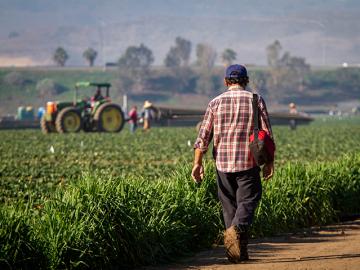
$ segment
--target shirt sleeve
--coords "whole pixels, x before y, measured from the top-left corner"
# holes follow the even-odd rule
[[[212,110],[210,104],[209,104],[205,113],[205,115],[200,128],[199,133],[194,145],[194,149],[197,149],[196,148],[201,150],[201,152],[206,153],[207,151],[212,138],[213,125],[214,119],[214,115]]]
[[[269,117],[265,102],[261,96],[259,96],[259,103],[258,101],[259,106],[260,118],[259,120],[261,129],[267,132],[272,139],[274,139],[271,126]]]

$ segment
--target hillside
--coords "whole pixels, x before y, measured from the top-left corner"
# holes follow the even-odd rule
[[[36,108],[45,105],[48,100],[72,100],[74,85],[77,81],[110,82],[113,84],[111,95],[114,101],[122,104],[122,94],[127,94],[129,98],[129,104],[137,104],[141,106],[144,101],[148,99],[157,104],[179,107],[194,108],[204,108],[210,99],[225,89],[222,84],[223,68],[219,67],[214,69],[212,77],[218,90],[209,94],[199,94],[196,90],[196,83],[199,78],[194,69],[186,88],[179,88],[176,79],[166,69],[158,67],[153,69],[147,83],[147,88],[140,93],[129,89],[125,91],[118,88],[119,81],[117,68],[111,68],[105,71],[100,68],[66,68],[0,68],[0,117],[9,114],[16,114],[17,106],[32,106]],[[312,71],[306,80],[306,88],[301,92],[294,90],[285,92],[281,89],[276,89],[272,93],[262,92],[267,89],[259,89],[267,101],[270,110],[287,110],[288,102],[294,102],[301,106],[302,110],[314,111],[324,109],[331,109],[342,103],[348,103],[352,106],[359,105],[360,97],[360,69],[323,69]],[[266,80],[267,72],[266,68],[250,67],[249,72],[251,83],[254,77],[260,73]],[[90,97],[94,90],[83,90],[80,94],[84,97]]]

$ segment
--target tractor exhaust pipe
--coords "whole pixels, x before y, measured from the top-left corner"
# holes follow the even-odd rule
[[[125,93],[123,96],[123,110],[125,114],[126,115],[127,115],[128,107],[128,101],[127,96]]]

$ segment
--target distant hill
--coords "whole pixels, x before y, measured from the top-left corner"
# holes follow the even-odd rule
[[[119,87],[119,73],[117,68],[111,68],[105,71],[101,68],[96,67],[92,68],[85,67],[79,68],[61,67],[33,67],[31,68],[0,68],[0,117],[9,114],[16,114],[18,106],[32,106],[36,108],[45,105],[47,101],[66,101],[73,100],[75,83],[79,81],[106,82],[112,83],[111,96],[114,101],[121,104],[124,92],[128,95],[129,105],[137,104],[141,107],[145,100],[150,100],[154,103],[168,106],[197,109],[206,107],[207,103],[215,96],[225,90],[222,84],[223,68],[218,66],[211,72],[216,82],[215,91],[205,94],[199,94],[196,90],[196,84],[199,78],[194,69],[185,87],[179,87],[175,76],[165,68],[153,68],[144,91],[136,91],[130,87],[125,90]],[[277,88],[270,91],[265,85],[258,89],[266,100],[270,111],[287,110],[288,103],[293,102],[299,105],[300,110],[320,111],[325,108],[339,108],[340,103],[348,104],[352,107],[360,105],[360,68],[343,68],[339,69],[328,69],[314,70],[307,76],[305,88],[301,90],[293,88],[285,90]],[[256,74],[263,73],[264,79],[268,79],[268,68],[249,67],[250,84],[249,89],[251,86]],[[96,89],[83,89],[78,92],[78,97],[91,97]]]
[[[177,35],[193,41],[193,60],[195,56],[194,51],[196,43],[203,42],[210,44],[220,53],[226,48],[233,48],[238,53],[238,61],[243,63],[266,64],[265,48],[276,39],[280,40],[283,47],[294,55],[305,57],[311,65],[337,65],[344,62],[353,63],[360,63],[360,1],[352,0],[286,0],[264,1],[256,0],[250,1],[240,0],[224,1],[214,0],[184,1],[166,0],[139,1],[124,0],[120,1],[112,0],[63,1],[57,0],[48,1],[44,0],[1,0],[0,5],[0,65],[6,65],[10,62],[28,64],[50,64],[53,51],[59,46],[63,46],[70,54],[69,65],[86,65],[81,53],[88,47],[93,47],[100,53],[96,64],[101,64],[105,61],[115,62],[128,46],[143,43],[153,50],[157,66],[161,64],[169,48]]]

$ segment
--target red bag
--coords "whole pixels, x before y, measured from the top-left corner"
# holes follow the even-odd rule
[[[272,161],[274,160],[275,149],[275,145],[272,139],[267,132],[263,130],[259,130],[258,133],[258,142],[255,141],[255,137],[254,133],[250,135],[250,149],[254,159],[259,166]]]
[[[257,94],[253,94],[253,100],[254,130],[249,139],[250,142],[249,146],[253,157],[258,166],[268,163],[274,160],[275,145],[272,139],[267,132],[263,130],[259,130],[258,107],[257,103],[258,98]]]

